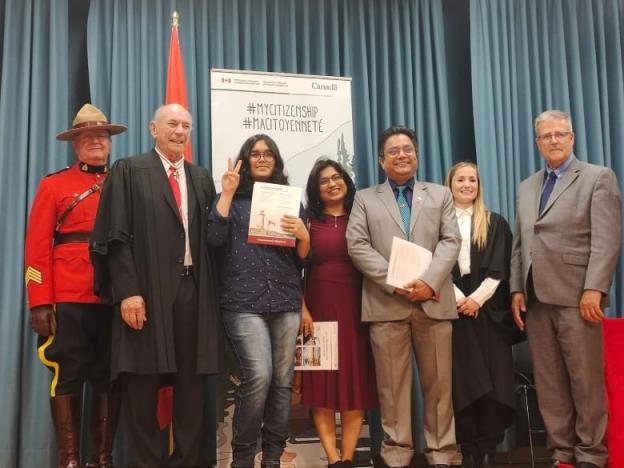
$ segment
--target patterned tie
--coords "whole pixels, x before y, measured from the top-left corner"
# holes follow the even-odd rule
[[[547,179],[541,196],[539,208],[539,214],[541,215],[546,205],[553,190],[555,183],[557,179],[557,176],[554,171],[551,171]]]
[[[400,215],[403,222],[405,234],[409,237],[410,225],[410,209],[406,198],[404,192],[407,187],[405,186],[397,186],[398,191],[397,202],[399,207]]]
[[[180,186],[178,180],[178,172],[176,168],[170,165],[169,170],[169,175],[168,179],[176,202],[179,212],[181,218],[183,219],[183,215],[181,193]]]

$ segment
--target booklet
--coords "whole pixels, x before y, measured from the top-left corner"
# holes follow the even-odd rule
[[[295,353],[295,370],[338,370],[338,322],[334,321],[329,321],[321,322],[314,322],[314,335],[306,335],[300,334],[297,338]]]
[[[394,236],[392,244],[387,276],[386,281],[388,285],[403,289],[406,284],[420,277],[426,271],[430,264],[432,259],[432,252],[418,245],[404,239]]]
[[[299,218],[302,190],[298,187],[260,182],[255,182],[252,195],[250,221],[248,232],[248,243],[272,245],[291,247],[295,246],[296,240],[294,236],[282,230],[280,220],[285,213]]]

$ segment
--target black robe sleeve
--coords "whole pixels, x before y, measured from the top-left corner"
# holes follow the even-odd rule
[[[130,170],[125,160],[119,160],[113,165],[104,185],[101,196],[93,232],[91,237],[90,250],[91,260],[94,267],[94,293],[107,302],[117,302],[126,297],[139,294],[137,277],[132,259],[131,250],[133,236],[131,224],[132,214],[132,209],[130,185]],[[113,263],[121,265],[111,271],[112,257],[122,261]]]
[[[509,277],[512,234],[508,225],[503,217],[495,213],[490,214],[490,225],[488,231],[488,242],[483,251],[478,251],[475,245],[471,243],[471,261],[474,259],[478,271],[471,267],[473,276],[472,280],[474,289],[479,286],[484,279],[488,277],[501,281],[494,294],[484,305],[484,309],[494,321],[501,322],[502,316],[510,313]]]
[[[513,339],[513,322],[510,307],[509,282],[509,264],[511,248],[511,232],[507,223],[503,217],[495,213],[490,213],[487,242],[483,249],[479,250],[475,244],[471,243],[470,259],[471,259],[470,277],[463,277],[458,282],[466,296],[476,290],[487,276],[501,281],[494,293],[482,306],[477,318],[463,316],[453,322],[453,399],[455,412],[461,412],[485,396],[501,404],[497,409],[497,420],[506,427],[512,423],[515,400],[513,389],[513,365],[511,347]]]
[[[511,309],[511,299],[509,283],[511,250],[512,246],[512,233],[508,224],[502,216],[492,212],[488,234],[488,242],[483,252],[477,252],[475,245],[471,244],[471,252],[475,252],[475,256],[471,255],[471,262],[474,257],[479,269],[478,274],[473,276],[473,290],[480,285],[483,280],[488,277],[501,281],[493,296],[482,306],[485,312],[497,325],[503,329],[512,343],[517,343],[526,339],[525,334],[518,329],[513,320]]]

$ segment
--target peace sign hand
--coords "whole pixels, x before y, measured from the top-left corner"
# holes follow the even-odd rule
[[[234,167],[233,167],[231,158],[228,158],[228,169],[222,176],[221,182],[222,186],[222,193],[228,195],[233,195],[238,187],[240,180],[240,174],[239,174],[242,163],[242,160],[239,160]]]

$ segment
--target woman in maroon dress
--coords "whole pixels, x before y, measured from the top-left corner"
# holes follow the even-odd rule
[[[354,183],[341,165],[333,160],[321,159],[314,166],[308,179],[306,192],[308,203],[306,213],[310,222],[311,251],[310,262],[306,274],[301,328],[304,334],[313,334],[313,321],[338,321],[338,349],[339,371],[303,371],[302,402],[312,408],[313,419],[330,467],[353,467],[352,461],[362,425],[364,411],[378,406],[374,369],[370,348],[367,325],[361,322],[361,275],[354,267],[348,255],[345,234],[347,224],[355,193]],[[337,453],[336,442],[335,411],[340,411],[342,430],[341,456]]]

